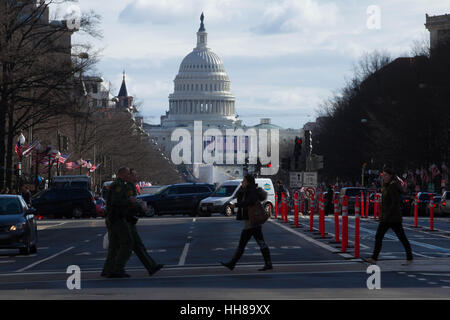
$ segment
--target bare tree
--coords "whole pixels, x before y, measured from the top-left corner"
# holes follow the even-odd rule
[[[49,6],[56,4],[75,2],[70,0],[31,1],[12,1],[0,0],[0,9],[0,136],[0,146],[0,187],[11,186],[11,174],[14,139],[21,131],[44,122],[63,113],[70,113],[73,105],[69,97],[73,96],[74,84],[74,76],[96,63],[95,54],[79,63],[72,56],[71,36],[75,30],[68,25],[67,21],[49,21]],[[100,17],[92,13],[82,15],[80,22],[80,29],[95,36],[101,35],[96,28]]]

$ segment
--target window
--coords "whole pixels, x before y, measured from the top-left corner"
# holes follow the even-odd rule
[[[179,188],[179,194],[188,194],[195,193],[195,190],[193,186],[182,186],[180,187]]]
[[[197,192],[195,193],[207,193],[211,192],[209,188],[206,186],[197,186],[197,190],[196,190]]]
[[[168,195],[176,195],[180,193],[178,189],[180,188],[177,187],[172,187],[168,189],[167,194]]]
[[[0,201],[0,215],[19,214],[22,212],[22,211],[20,207],[20,203],[17,198],[1,198]]]

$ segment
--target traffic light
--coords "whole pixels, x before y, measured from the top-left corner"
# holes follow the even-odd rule
[[[244,167],[243,171],[244,169],[244,174],[245,176],[248,172],[249,163],[249,159],[247,156],[245,159]]]
[[[310,130],[306,130],[305,133],[305,143],[307,155],[310,156],[312,153],[312,132]]]
[[[295,157],[299,157],[301,155],[301,151],[303,140],[300,138],[296,136],[295,138],[294,155]]]
[[[262,174],[261,173],[261,169],[262,165],[259,158],[258,157],[255,169],[255,173],[258,175]]]
[[[299,137],[297,136],[295,137],[294,154],[294,162],[295,170],[299,170],[301,152],[303,140]]]

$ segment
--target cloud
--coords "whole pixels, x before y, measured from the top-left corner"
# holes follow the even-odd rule
[[[335,26],[338,18],[339,10],[337,6],[333,3],[325,3],[320,5],[318,1],[308,0],[301,1],[291,0],[279,1],[271,4],[265,9],[261,18],[263,21],[251,30],[257,33],[268,34],[303,32],[307,32],[314,29],[326,27]]]
[[[155,24],[168,24],[182,17],[185,13],[185,7],[183,2],[176,0],[159,0],[155,1],[149,0],[134,0],[121,11],[119,15],[119,21],[123,23],[134,23],[132,24],[147,22]]]

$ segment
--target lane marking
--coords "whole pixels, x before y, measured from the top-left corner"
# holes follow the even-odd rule
[[[62,254],[75,248],[75,247],[72,246],[62,251],[44,259],[38,261],[23,268],[16,271],[15,272],[19,273],[32,268],[36,266],[37,265],[50,260]]]
[[[302,238],[307,241],[312,243],[328,251],[335,253],[339,252],[340,251],[333,247],[332,247],[314,239],[301,233],[290,228],[281,224],[276,221],[272,220],[268,220],[272,223]]]
[[[37,230],[39,231],[44,230],[46,229],[55,227],[63,225],[67,223],[68,222],[63,222],[55,225],[43,226],[41,226],[37,225]]]
[[[412,240],[409,240],[410,244],[413,244],[419,246],[424,247],[428,249],[434,250],[442,252],[450,252],[450,249],[440,247],[429,244],[416,241]],[[373,231],[372,230],[360,227],[360,230],[364,231],[370,234],[374,235],[377,233]],[[387,234],[386,233],[385,238],[392,239],[398,239],[392,235]]]
[[[181,266],[185,264],[185,262],[189,248],[190,244],[189,242],[185,244],[182,254],[181,253],[180,259],[178,265]]]

